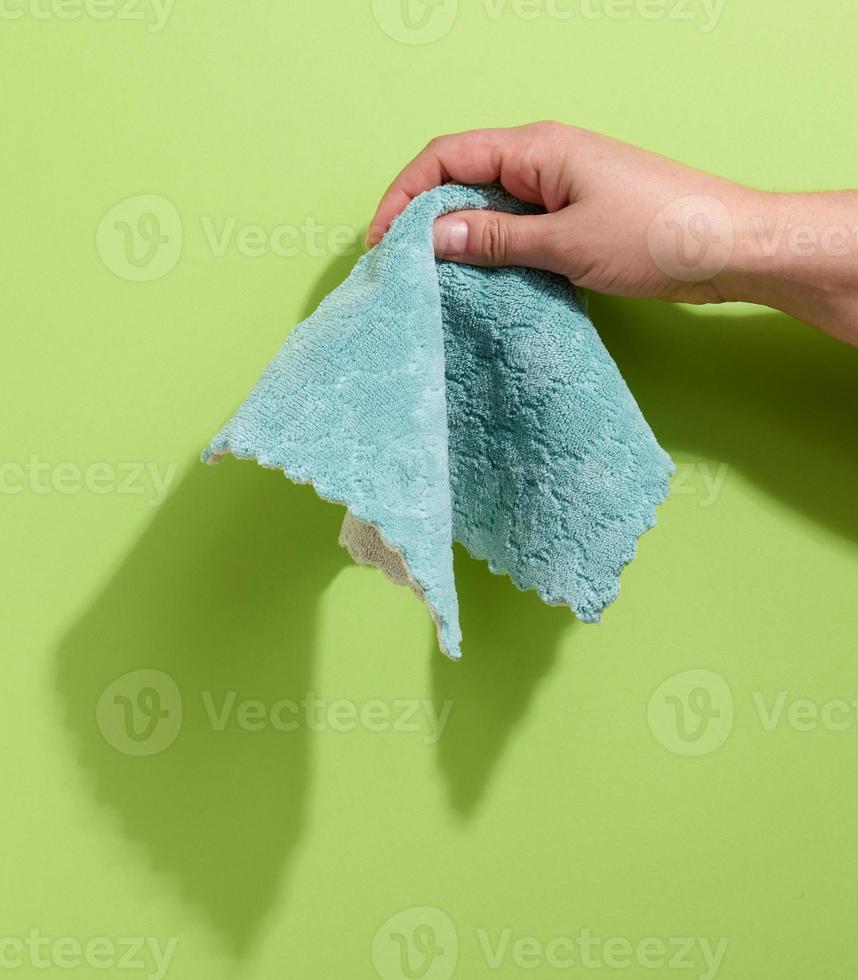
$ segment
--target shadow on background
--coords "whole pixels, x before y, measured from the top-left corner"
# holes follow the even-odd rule
[[[447,784],[450,805],[460,817],[469,818],[476,813],[506,747],[533,704],[536,690],[555,665],[562,634],[576,626],[574,615],[565,607],[547,606],[535,592],[520,592],[505,575],[493,575],[485,562],[474,559],[460,546],[456,545],[456,589],[459,595],[463,658],[458,664],[434,653],[432,663],[432,699],[437,705],[449,699],[456,707],[437,746],[438,762]]]
[[[311,745],[304,725],[288,733],[270,725],[258,732],[239,727],[235,713],[239,702],[254,698],[269,706],[281,698],[300,699],[312,686],[317,598],[348,557],[336,544],[343,508],[321,501],[310,486],[295,486],[280,474],[228,458],[214,468],[194,462],[101,595],[62,640],[56,656],[56,684],[82,767],[93,776],[97,800],[118,810],[127,836],[143,845],[154,869],[174,875],[186,899],[201,906],[236,957],[246,954],[277,893],[303,829],[311,770]],[[97,724],[96,707],[103,690],[120,676],[141,669],[160,670],[178,684],[184,713],[179,734],[168,750],[137,758],[108,744]],[[347,274],[356,257],[344,257],[331,263],[311,289],[302,318]],[[236,692],[226,727],[221,732],[211,723],[229,703],[230,692]],[[144,732],[146,718],[135,708],[134,726]]]
[[[118,810],[127,837],[142,843],[154,869],[175,875],[185,898],[200,905],[236,956],[244,955],[275,897],[290,856],[303,833],[312,749],[304,726],[288,733],[268,725],[263,731],[246,731],[236,722],[237,703],[252,697],[269,706],[279,698],[301,699],[312,687],[316,600],[346,558],[335,544],[342,510],[319,500],[310,487],[292,485],[279,474],[227,458],[219,467],[195,467],[166,503],[104,592],[62,641],[57,654],[56,682],[82,766],[94,778],[97,800]],[[123,674],[144,668],[162,671],[177,683],[183,702],[182,726],[174,743],[160,753],[138,758],[108,744],[96,721],[96,706],[104,689]],[[228,724],[220,732],[211,719],[223,710],[231,691],[237,692]],[[146,716],[135,708],[133,726],[145,731]]]
[[[195,466],[165,504],[108,586],[62,641],[56,656],[56,683],[82,767],[92,775],[98,799],[119,812],[128,837],[141,843],[154,868],[174,874],[187,898],[203,907],[237,956],[247,952],[282,883],[305,822],[312,756],[306,730],[249,732],[232,724],[217,732],[201,699],[206,691],[218,707],[231,690],[269,705],[277,698],[298,698],[311,689],[317,596],[348,559],[335,544],[343,511],[257,465],[228,460],[215,468]],[[742,317],[698,316],[668,305],[593,298],[592,312],[601,333],[658,437],[669,450],[695,452],[736,467],[773,497],[841,535],[858,542],[856,432],[858,428],[858,353],[776,315]],[[465,661],[453,665],[432,648],[433,698],[457,703],[437,752],[453,809],[464,818],[474,814],[505,751],[556,661],[562,633],[575,627],[569,610],[546,607],[533,592],[523,593],[457,548],[456,571],[465,644]],[[117,677],[140,668],[158,669],[174,679],[183,696],[184,718],[180,734],[166,752],[139,758],[116,751],[99,732],[95,710],[101,694]],[[310,290],[304,317],[347,275],[357,256],[333,259]]]
[[[431,647],[433,699],[437,705],[449,699],[457,705],[437,746],[439,764],[447,782],[451,807],[464,818],[472,815],[486,792],[492,776],[517,725],[524,720],[540,682],[547,676],[556,660],[561,633],[576,623],[569,610],[546,607],[533,592],[521,593],[507,577],[490,574],[486,563],[474,560],[459,545],[455,550],[456,586],[460,603],[460,619],[464,636],[464,662],[455,664],[439,653],[433,628]],[[307,304],[308,312],[344,279],[356,259],[345,257],[332,261]]]
[[[485,562],[471,558],[461,546],[455,547],[455,572],[463,637],[463,660],[455,663],[433,650],[432,668],[433,700],[437,705],[449,699],[455,704],[443,737],[437,744],[438,762],[447,784],[450,806],[460,817],[469,818],[477,811],[506,748],[533,703],[538,688],[556,663],[561,635],[577,624],[568,608],[546,606],[534,591],[520,592],[506,576],[493,575]]]
[[[858,352],[775,313],[746,316],[698,314],[664,303],[617,300],[593,295],[590,314],[660,442],[670,451],[695,453],[735,468],[772,497],[840,536],[858,544],[858,442]],[[498,578],[458,549],[456,575],[461,604],[464,658],[460,665],[435,657],[432,667],[435,700],[454,699],[457,706],[437,750],[453,809],[463,817],[473,816],[508,743],[534,701],[536,689],[553,669],[562,632],[571,627],[569,610],[545,607],[534,593],[519,593],[507,578]]]
[[[733,467],[773,498],[839,536],[858,544],[858,351],[775,312],[740,316],[700,314],[665,303],[620,300],[592,295],[590,312],[604,341],[621,370],[659,441],[671,452],[693,452]]]

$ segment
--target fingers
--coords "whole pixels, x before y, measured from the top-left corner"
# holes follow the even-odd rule
[[[517,265],[533,267],[563,273],[562,225],[555,214],[524,216],[489,211],[477,210],[456,212],[441,217],[434,223],[433,234],[436,255],[440,258],[474,265],[491,267]]]
[[[387,231],[393,219],[419,194],[432,188],[451,181],[475,184],[501,181],[515,195],[532,203],[541,203],[538,193],[515,176],[516,167],[512,166],[512,160],[522,149],[524,127],[512,129],[476,130],[435,139],[397,176],[383,197],[369,227],[366,238],[368,247],[376,244]]]

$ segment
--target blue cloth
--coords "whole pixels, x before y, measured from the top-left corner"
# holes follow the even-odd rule
[[[405,581],[424,599],[436,623],[441,650],[455,660],[462,654],[451,543],[458,541],[496,573],[507,574],[520,590],[535,589],[546,603],[568,605],[582,621],[595,622],[618,593],[620,571],[635,555],[637,537],[655,523],[655,508],[666,496],[674,464],[658,444],[587,315],[583,296],[561,276],[523,268],[483,269],[434,259],[432,221],[446,211],[479,208],[525,213],[535,210],[497,188],[448,185],[422,194],[398,217],[383,241],[359,260],[349,277],[293,330],[248,397],[202,455],[205,462],[216,462],[227,453],[281,470],[293,481],[311,483],[322,498],[346,504],[364,541],[355,545],[357,559],[380,565],[394,580]]]

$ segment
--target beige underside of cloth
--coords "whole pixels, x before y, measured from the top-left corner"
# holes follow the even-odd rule
[[[409,573],[400,552],[386,543],[375,526],[364,522],[355,517],[347,510],[339,536],[339,544],[346,548],[354,561],[360,564],[376,566],[393,582],[399,585],[407,585],[419,596],[423,598],[422,592]]]

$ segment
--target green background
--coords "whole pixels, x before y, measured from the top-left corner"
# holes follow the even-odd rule
[[[373,938],[397,911],[429,905],[458,932],[457,976],[701,976],[706,966],[646,968],[645,964],[527,968],[510,953],[492,970],[476,930],[540,940],[591,933],[636,944],[644,937],[727,937],[719,978],[848,978],[856,976],[858,721],[855,707],[808,722],[810,708],[765,724],[773,703],[808,698],[817,706],[858,697],[856,574],[856,353],[779,315],[743,307],[698,310],[593,298],[593,317],[659,438],[680,465],[680,483],[623,576],[621,596],[599,626],[583,626],[457,554],[465,659],[456,666],[439,655],[428,616],[416,598],[371,569],[352,566],[336,543],[341,510],[249,463],[200,467],[197,453],[243,397],[291,327],[346,275],[359,250],[339,256],[327,233],[341,225],[361,234],[392,174],[434,134],[550,118],[594,128],[753,185],[789,189],[855,186],[858,10],[852,1],[728,0],[712,31],[694,0],[690,19],[607,15],[559,20],[549,8],[490,15],[482,3],[464,0],[444,36],[419,44],[395,20],[397,4],[178,0],[161,30],[140,0],[147,21],[55,10],[1,18],[3,231],[0,240],[2,459],[7,488],[0,496],[4,662],[0,935],[7,960],[31,929],[50,939],[177,938],[170,978],[374,978]],[[326,704],[454,702],[439,740],[419,731],[369,724],[253,730],[232,717],[222,732],[208,720],[205,693],[219,705],[229,692],[267,704],[312,694]],[[116,747],[96,711],[103,691],[126,673],[145,669],[173,678],[184,706],[181,728],[166,750],[139,757]],[[167,256],[178,240],[169,201],[182,221],[181,253],[162,277],[135,282],[112,217],[97,245],[97,227],[118,203],[154,194]],[[308,217],[325,230],[323,246],[288,231],[295,255],[232,240],[221,255],[204,229],[298,226]],[[142,475],[139,494],[74,481],[97,463],[177,472],[160,507]],[[52,967],[41,970],[27,953],[12,975],[146,976],[150,969],[63,967],[52,945]],[[18,470],[34,456],[49,464],[44,492]],[[444,979],[452,965],[449,943],[425,976]],[[377,957],[384,980],[406,975]]]

